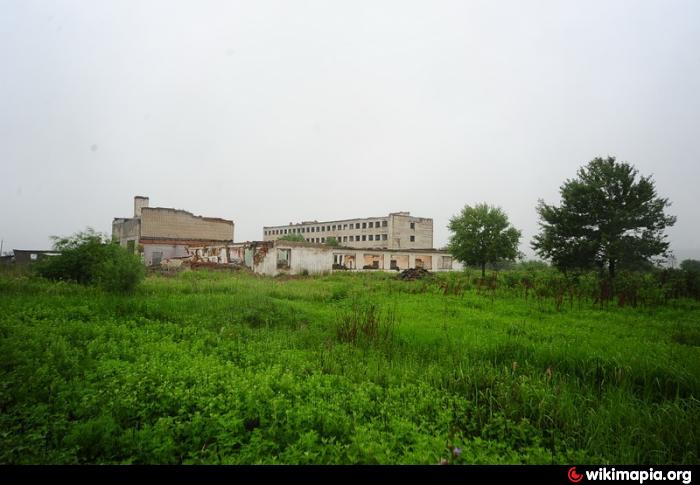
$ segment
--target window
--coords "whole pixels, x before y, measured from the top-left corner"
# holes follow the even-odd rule
[[[31,253],[30,256],[30,260],[35,261],[38,259],[38,255],[35,253]]]
[[[369,235],[369,241],[373,241],[373,235]]]
[[[290,269],[291,249],[277,249],[277,269]]]
[[[388,226],[388,222],[385,220],[383,221],[382,222],[382,227],[386,227]]]
[[[287,229],[284,229],[284,234],[287,234]]]
[[[330,231],[331,230],[331,226],[329,225],[330,226],[325,226],[327,227],[327,231]]]
[[[411,242],[415,242],[415,236],[411,235],[413,236],[410,236],[410,240]]]
[[[362,241],[366,241],[366,236],[364,235],[362,235]]]
[[[452,269],[452,257],[450,256],[442,256],[441,261],[441,269]]]
[[[380,235],[375,235],[375,240],[378,241],[380,240]]]
[[[415,230],[415,223],[413,222],[410,223],[410,228],[413,230]]]
[[[350,223],[349,225],[349,229],[351,230],[354,229],[354,223]]]
[[[131,240],[127,241],[127,250],[131,253],[133,253],[135,248],[135,242],[134,240]]]
[[[382,236],[382,240],[386,241],[387,239],[387,234],[383,234]]]
[[[336,225],[333,225],[332,228],[333,231],[337,230],[336,229]]]
[[[347,236],[343,236],[343,242],[347,242]]]
[[[369,228],[373,228],[373,222],[369,222],[368,225]]]
[[[346,224],[343,225],[343,230],[347,230],[348,225]]]
[[[362,224],[362,228],[365,229],[367,227],[367,223],[363,222]]]
[[[323,237],[322,239],[321,237],[321,242],[324,243],[325,243],[325,237]]]
[[[162,252],[155,252],[155,250],[152,254],[152,259],[151,264],[154,265],[159,265],[162,259]]]

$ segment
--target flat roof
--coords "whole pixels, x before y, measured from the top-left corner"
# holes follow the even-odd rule
[[[387,215],[374,217],[364,217],[347,219],[324,221],[306,221],[294,223],[283,225],[267,226],[263,226],[263,229],[278,228],[297,226],[312,225],[321,225],[333,223],[343,222],[347,222],[359,220],[382,219],[387,219],[392,216],[396,215],[418,219],[432,220],[432,218],[421,217],[417,216],[411,216],[409,212],[404,213],[402,212],[400,213],[391,213]]]

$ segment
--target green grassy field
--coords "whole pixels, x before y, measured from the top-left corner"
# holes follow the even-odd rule
[[[93,288],[20,276],[0,276],[0,463],[438,463],[442,458],[452,463],[698,463],[700,430],[700,302],[682,299],[651,308],[599,307],[588,301],[556,306],[552,301],[528,299],[514,289],[482,294],[472,287],[462,295],[446,295],[435,281],[400,282],[392,274],[342,274],[294,279],[259,278],[246,274],[187,272],[173,277],[150,276],[134,296],[117,296]]]

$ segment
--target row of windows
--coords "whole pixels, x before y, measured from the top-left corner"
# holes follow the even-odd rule
[[[357,241],[355,242],[364,241],[381,241],[379,240],[387,241],[387,235],[386,234],[382,235],[378,235],[346,236],[338,237],[337,240],[339,242],[350,242]],[[326,243],[326,237],[322,237],[320,238],[307,238],[306,241],[314,243]]]
[[[383,220],[381,221],[372,221],[359,223],[339,224],[335,225],[319,226],[306,227],[287,229],[283,229],[269,230],[264,232],[265,235],[280,235],[302,233],[349,230],[388,227],[388,220]],[[414,229],[414,223],[411,223],[411,228]]]

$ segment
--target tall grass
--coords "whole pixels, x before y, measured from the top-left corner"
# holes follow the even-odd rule
[[[192,272],[170,277],[150,276],[134,295],[116,295],[70,283],[51,283],[28,276],[0,276],[0,463],[437,463],[443,458],[455,463],[697,463],[699,453],[700,303],[682,298],[657,305],[601,305],[590,298],[558,305],[553,297],[526,296],[520,284],[510,287],[502,274],[497,289],[481,288],[466,274],[440,275],[430,281],[403,282],[384,274],[337,274],[288,280],[222,273]],[[452,452],[455,446],[463,450],[458,458]]]

